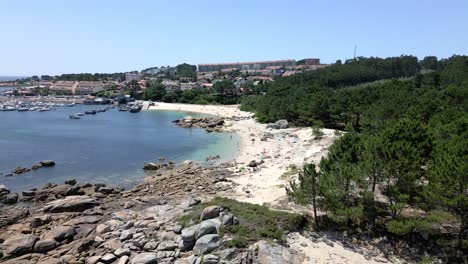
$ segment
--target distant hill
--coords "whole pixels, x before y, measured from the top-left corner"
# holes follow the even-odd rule
[[[24,76],[0,76],[0,81],[13,81],[18,79],[25,78]]]

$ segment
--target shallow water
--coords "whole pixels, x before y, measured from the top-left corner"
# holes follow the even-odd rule
[[[120,112],[115,109],[93,115],[85,115],[79,120],[69,120],[68,115],[98,107],[80,105],[73,107],[67,107],[48,112],[0,112],[0,173],[6,174],[17,166],[29,167],[41,160],[51,159],[57,162],[55,167],[41,169],[24,174],[10,177],[0,176],[0,183],[16,191],[42,186],[46,182],[60,183],[67,179],[74,178],[81,182],[99,182],[128,187],[142,181],[145,175],[142,167],[145,160],[158,162],[159,156],[177,162],[189,159],[204,163],[207,156],[220,155],[222,160],[231,160],[238,152],[238,136],[231,133],[207,133],[202,129],[186,129],[175,126],[171,121],[188,115],[188,113],[172,111],[143,111],[139,113]]]

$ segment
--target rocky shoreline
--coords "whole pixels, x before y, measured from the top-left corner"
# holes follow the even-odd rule
[[[201,201],[230,190],[234,185],[228,178],[229,172],[221,166],[207,168],[188,161],[172,169],[165,170],[161,176],[150,177],[143,183],[130,190],[125,191],[120,188],[107,186],[103,184],[78,183],[74,180],[67,181],[63,184],[46,184],[42,188],[25,191],[19,195],[20,204],[3,206],[0,215],[0,262],[5,263],[116,263],[120,264],[131,263],[205,263],[298,263],[296,262],[283,262],[282,258],[275,257],[275,262],[268,261],[272,258],[269,251],[288,252],[289,256],[295,256],[294,250],[284,248],[278,244],[260,241],[244,249],[227,248],[223,246],[223,239],[219,234],[221,226],[240,224],[237,218],[225,208],[213,206],[205,208],[200,216],[200,223],[184,227],[178,222],[178,218]],[[9,195],[9,190],[4,186],[0,186],[1,196]]]

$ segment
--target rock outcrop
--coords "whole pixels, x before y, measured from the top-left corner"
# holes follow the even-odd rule
[[[205,129],[208,132],[220,132],[225,122],[225,118],[216,117],[212,117],[194,118],[190,116],[187,116],[182,119],[174,120],[173,122],[177,124],[179,126],[186,128],[196,127]]]

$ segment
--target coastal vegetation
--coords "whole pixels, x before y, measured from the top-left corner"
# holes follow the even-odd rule
[[[299,214],[272,210],[265,206],[241,202],[223,197],[216,197],[208,202],[199,204],[193,207],[191,212],[179,218],[179,221],[185,226],[200,222],[200,214],[205,207],[212,206],[216,206],[223,208],[232,213],[239,219],[239,225],[235,225],[223,226],[220,231],[221,235],[231,236],[231,239],[225,242],[227,247],[235,247],[242,248],[247,246],[251,243],[263,239],[274,239],[281,240],[285,231],[289,232],[302,230],[308,223],[308,220],[303,216]]]
[[[322,126],[346,131],[329,149],[329,155],[318,164],[309,164],[304,166],[298,181],[293,181],[286,189],[290,198],[296,202],[313,205],[315,222],[318,228],[345,230],[361,230],[368,235],[385,234],[392,239],[408,242],[414,246],[428,247],[434,252],[443,253],[447,262],[460,262],[468,249],[467,231],[468,215],[468,200],[466,191],[468,187],[468,114],[467,110],[468,72],[468,56],[456,56],[442,60],[430,56],[420,61],[410,55],[395,58],[359,58],[318,70],[280,79],[260,87],[263,93],[245,98],[242,104],[242,109],[254,112],[259,121],[268,122],[284,119],[299,126],[312,126],[317,137]],[[321,217],[317,211],[324,212]]]

